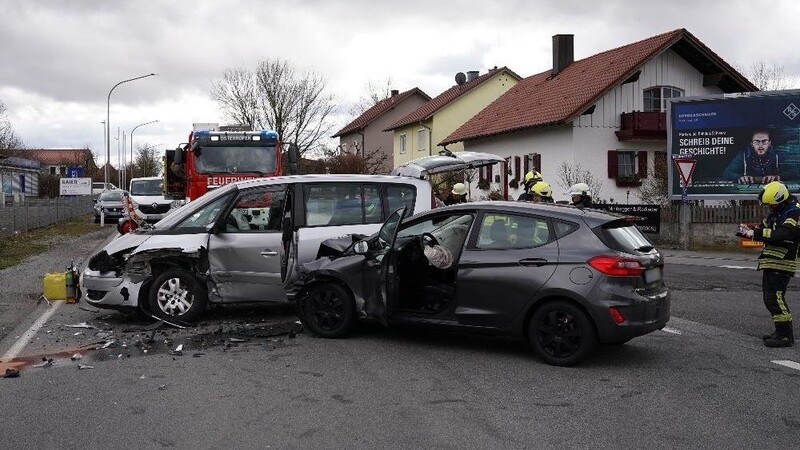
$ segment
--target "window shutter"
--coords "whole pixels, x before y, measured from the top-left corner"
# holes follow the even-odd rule
[[[618,171],[617,150],[608,150],[608,178],[617,178]]]
[[[524,178],[524,174],[520,172],[520,157],[515,155],[514,160],[514,170],[515,178],[519,180],[523,180]]]
[[[648,163],[648,151],[639,151],[637,155],[638,163],[638,176],[641,178],[646,178],[648,170],[647,171]]]
[[[541,173],[542,172],[541,165],[541,154],[535,153],[533,157],[534,170]]]
[[[528,173],[530,169],[529,164],[529,159],[528,155],[524,155],[524,169],[523,178],[520,179],[524,179],[524,175]]]
[[[490,181],[488,182],[492,182],[494,181],[493,176],[493,165],[489,165],[488,167],[487,165],[487,179]]]

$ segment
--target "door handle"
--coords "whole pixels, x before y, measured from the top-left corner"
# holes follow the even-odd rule
[[[267,257],[270,256],[277,256],[278,253],[275,251],[269,250],[265,250],[260,252],[260,255]]]
[[[546,259],[540,258],[525,258],[527,259],[522,259],[517,262],[522,266],[534,266],[539,267],[544,265],[548,262]]]

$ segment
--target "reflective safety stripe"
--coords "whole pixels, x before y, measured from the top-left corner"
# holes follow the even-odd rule
[[[784,296],[784,292],[780,291],[776,291],[776,302],[782,314],[774,315],[772,317],[773,322],[787,322],[792,320],[792,316],[788,309],[786,305]]]
[[[770,238],[772,233],[772,229],[768,228],[763,228],[762,231],[762,236],[765,238]]]
[[[761,259],[758,263],[758,270],[769,269],[773,269],[792,273],[793,276],[798,267],[798,263],[795,261],[790,261],[775,259]]]
[[[797,222],[796,220],[791,218],[787,218],[784,222],[783,225],[792,226],[797,226]]]

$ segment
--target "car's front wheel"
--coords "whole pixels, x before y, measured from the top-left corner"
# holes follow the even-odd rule
[[[313,286],[300,301],[300,314],[306,327],[317,336],[328,338],[335,338],[344,337],[352,331],[356,323],[355,303],[352,294],[342,285],[332,282],[323,282]]]
[[[149,294],[149,307],[154,316],[168,320],[177,319],[187,322],[191,322],[199,318],[205,309],[207,301],[207,292],[201,283],[189,272],[183,269],[170,269],[158,276],[151,286]]]
[[[596,347],[598,341],[594,327],[590,319],[582,309],[570,302],[562,300],[547,302],[537,309],[531,317],[528,332],[528,338],[531,345],[538,355],[549,364],[560,366],[572,366],[579,362]]]

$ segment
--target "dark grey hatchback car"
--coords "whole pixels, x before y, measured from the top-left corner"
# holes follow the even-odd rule
[[[515,202],[477,202],[436,209],[402,220],[403,209],[395,212],[375,236],[336,249],[336,241],[320,248],[321,257],[305,266],[289,297],[296,300],[301,321],[316,335],[330,338],[346,336],[355,326],[359,317],[370,317],[386,325],[393,323],[416,323],[524,337],[546,363],[565,366],[577,364],[600,343],[621,343],[664,327],[669,320],[670,294],[662,278],[664,258],[633,224],[633,218],[595,210],[548,204]]]

